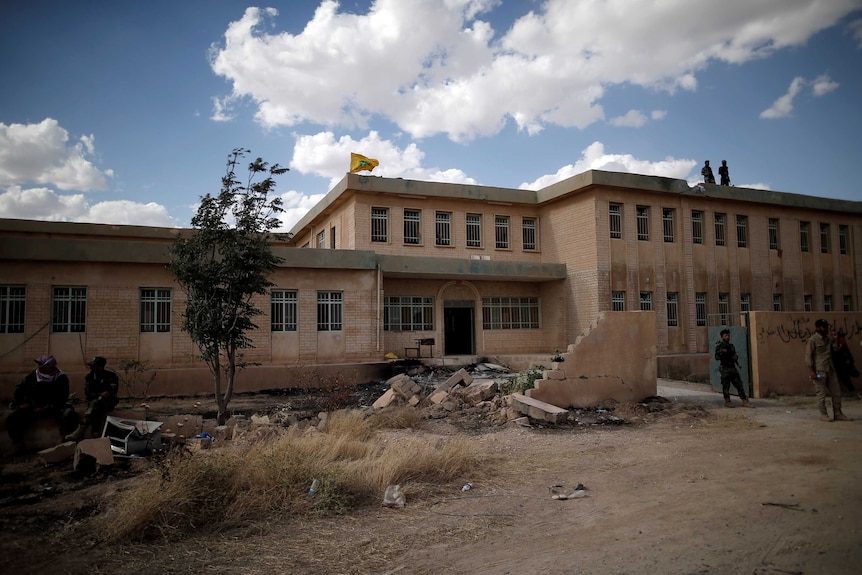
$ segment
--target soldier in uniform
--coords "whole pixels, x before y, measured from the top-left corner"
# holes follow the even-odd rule
[[[751,407],[748,399],[739,373],[737,369],[737,364],[738,357],[734,346],[729,342],[730,338],[730,333],[729,329],[724,329],[720,331],[721,340],[716,343],[714,357],[720,364],[719,370],[721,377],[722,391],[725,402],[725,407],[733,407],[730,397],[730,383],[735,387],[744,407]]]
[[[118,400],[119,377],[115,372],[106,368],[107,360],[103,357],[97,356],[87,363],[90,372],[85,378],[85,395],[88,405],[83,422],[75,431],[64,438],[68,441],[79,441],[83,439],[87,428],[91,428],[94,435],[98,435],[100,431],[97,427],[103,422],[104,416],[116,407]]]
[[[704,178],[704,183],[715,184],[715,178],[711,167],[708,160],[706,160],[703,167],[701,171],[702,175]]]
[[[725,186],[730,186],[729,168],[727,164],[726,160],[722,160],[722,164],[718,170],[720,177],[720,185]]]
[[[818,407],[821,421],[851,421],[842,411],[842,394],[836,373],[832,357],[832,352],[836,347],[828,332],[829,324],[825,319],[818,319],[815,323],[815,333],[808,340],[806,344],[805,361],[809,371],[809,375],[815,386]],[[829,417],[826,404],[826,396],[828,392],[832,396],[833,418]]]

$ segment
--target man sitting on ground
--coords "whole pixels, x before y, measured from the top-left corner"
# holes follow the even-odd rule
[[[118,393],[119,381],[118,376],[114,371],[106,369],[107,360],[103,357],[97,356],[87,363],[90,372],[85,378],[85,395],[88,405],[83,422],[75,431],[64,438],[68,441],[79,441],[84,438],[87,428],[90,427],[93,435],[98,435],[101,431],[97,428],[103,423],[106,415],[115,408],[118,402]]]

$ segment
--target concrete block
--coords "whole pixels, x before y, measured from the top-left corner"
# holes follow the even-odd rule
[[[416,407],[420,402],[421,401],[418,395],[414,395],[408,400],[408,404],[413,407]]]
[[[468,386],[472,383],[473,379],[467,371],[462,368],[437,387],[436,390],[440,390],[451,391],[455,386],[460,385]]]
[[[39,451],[38,454],[40,458],[47,465],[66,461],[74,457],[76,450],[76,442],[72,441],[68,441],[55,446]]]
[[[555,423],[561,423],[567,420],[568,414],[567,410],[555,406],[518,393],[512,395],[512,408],[521,413],[533,419]]]
[[[402,373],[390,378],[387,382],[392,390],[401,397],[406,400],[416,393],[412,390],[416,385],[410,377]]]
[[[381,409],[389,406],[396,401],[397,395],[394,389],[390,388],[379,398],[371,405],[376,409]]]
[[[462,392],[465,399],[474,405],[494,397],[498,392],[499,388],[497,382],[493,380],[486,380],[476,380]]]
[[[268,415],[261,415],[253,414],[250,419],[252,426],[261,425],[269,425],[272,423]]]
[[[442,404],[448,397],[448,391],[442,389],[435,392],[428,397],[429,401],[433,404]]]
[[[110,439],[105,437],[94,439],[87,439],[83,440],[77,444],[74,456],[73,468],[77,470],[90,461],[94,461],[96,471],[102,466],[108,466],[113,464],[113,453],[111,446]]]

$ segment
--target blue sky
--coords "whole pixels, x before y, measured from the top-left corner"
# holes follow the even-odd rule
[[[295,1],[255,5],[227,0],[128,1],[5,0],[0,13],[0,218],[187,227],[201,195],[218,192],[228,153],[236,146],[292,169],[277,181],[285,205],[284,230],[289,228],[347,172],[350,151],[379,159],[374,175],[536,189],[591,168],[682,178],[696,184],[704,159],[715,167],[727,159],[733,185],[862,201],[857,164],[862,153],[862,0],[545,0],[445,0]]]

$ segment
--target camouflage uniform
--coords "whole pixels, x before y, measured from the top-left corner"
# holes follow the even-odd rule
[[[746,402],[747,398],[740,375],[736,367],[737,355],[733,344],[721,340],[716,344],[714,356],[720,364],[719,371],[721,376],[722,392],[726,403],[730,402],[730,384],[732,383],[742,401]]]
[[[98,434],[102,431],[96,428],[104,422],[104,416],[115,408],[119,401],[117,396],[119,384],[118,375],[113,371],[108,369],[92,370],[85,378],[85,395],[88,402],[88,406],[84,418],[84,425],[91,427],[94,434]],[[108,392],[109,397],[102,397],[103,392]]]
[[[833,416],[843,418],[842,407],[842,395],[832,358],[833,341],[830,337],[815,333],[806,342],[805,360],[807,366],[814,369],[821,377],[813,381],[815,388],[818,408],[822,416],[828,420],[828,414],[826,402],[827,393],[832,396]]]

